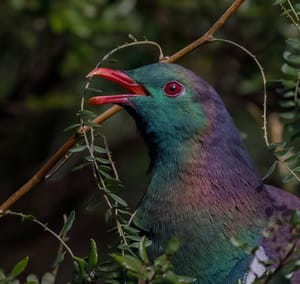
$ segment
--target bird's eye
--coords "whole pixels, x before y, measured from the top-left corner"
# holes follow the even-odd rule
[[[183,93],[184,89],[184,86],[178,82],[176,81],[172,81],[170,82],[169,82],[165,85],[164,90],[165,94],[170,97],[174,97],[178,96]]]

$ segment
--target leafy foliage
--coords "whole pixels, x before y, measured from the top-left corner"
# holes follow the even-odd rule
[[[300,10],[300,4],[293,5],[289,0],[280,0],[275,1],[274,5],[279,5],[283,11],[282,15],[286,16],[290,20],[292,25],[295,27],[297,32],[296,37],[286,39],[286,49],[283,53],[284,63],[281,68],[284,78],[280,82],[280,86],[277,90],[280,97],[279,104],[281,108],[280,116],[283,121],[287,138],[286,141],[276,141],[267,145],[270,151],[273,153],[276,160],[270,168],[266,175],[266,177],[273,173],[279,163],[284,166],[288,173],[282,179],[282,183],[287,183],[294,178],[299,182],[300,180],[298,163],[300,156],[300,151],[294,149],[293,144],[300,136],[300,120],[299,109],[300,105],[299,92],[300,66],[300,44],[299,35],[300,29],[299,27],[300,19],[298,15]]]
[[[280,259],[279,263],[275,263],[268,261],[261,262],[267,267],[266,272],[254,282],[254,284],[273,283],[274,280],[282,282],[279,283],[291,283],[291,279],[295,271],[297,271],[300,267],[300,265],[298,257],[293,257],[299,255],[300,249],[298,240],[300,236],[300,210],[295,210],[290,217],[281,216],[278,221],[270,224],[264,233],[266,237],[271,239],[274,247],[275,247],[277,252],[280,253]],[[278,240],[274,235],[279,235],[283,226],[288,226],[289,230],[288,239],[284,240],[287,243],[283,244],[283,239]]]

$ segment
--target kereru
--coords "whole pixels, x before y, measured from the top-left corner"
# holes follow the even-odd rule
[[[118,71],[106,68],[96,68],[87,76],[99,76],[115,82],[127,89],[129,93],[107,96],[98,96],[90,99],[89,103],[94,105],[111,103],[123,106],[135,120],[138,128],[148,147],[151,161],[150,169],[151,179],[148,189],[138,206],[135,217],[135,224],[144,231],[151,240],[150,255],[154,257],[162,254],[170,238],[176,237],[180,243],[180,248],[173,260],[176,273],[195,277],[200,284],[237,283],[239,279],[244,283],[252,283],[256,276],[264,273],[265,268],[260,261],[273,260],[277,264],[281,255],[272,240],[263,236],[262,232],[271,220],[291,213],[292,209],[300,208],[299,198],[272,186],[264,184],[253,164],[238,131],[218,94],[209,84],[189,70],[179,65],[164,63],[156,63],[128,71]],[[251,247],[258,247],[255,255],[248,254],[241,248],[233,245],[232,239],[239,240]],[[279,236],[283,243],[288,239],[288,228],[283,228]],[[300,283],[300,276],[295,273],[293,283]]]

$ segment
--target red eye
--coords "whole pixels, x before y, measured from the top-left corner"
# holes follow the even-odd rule
[[[175,97],[180,95],[184,90],[184,86],[178,82],[176,81],[171,81],[166,84],[164,88],[164,92],[165,92],[167,96],[171,97]]]

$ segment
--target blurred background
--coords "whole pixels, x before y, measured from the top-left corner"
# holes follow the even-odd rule
[[[77,123],[81,97],[86,81],[85,76],[108,51],[130,40],[127,35],[132,34],[138,39],[146,38],[158,42],[166,55],[170,55],[205,33],[232,2],[227,0],[187,0],[183,1],[161,0],[2,0],[0,4],[0,164],[0,203],[30,178],[36,171],[73,132],[63,132],[69,125]],[[262,117],[263,87],[260,73],[252,59],[239,49],[224,43],[212,43],[204,46],[176,62],[194,71],[213,85],[220,94],[234,119],[262,176],[266,173],[273,161],[264,143],[262,129]],[[81,155],[75,155],[52,177],[33,190],[13,206],[13,210],[35,215],[56,231],[62,226],[64,213],[69,214],[72,209],[76,210],[76,221],[70,234],[69,244],[76,255],[87,256],[90,237],[94,238],[100,246],[100,257],[105,255],[106,243],[108,239],[103,214],[105,208],[99,208],[91,212],[86,210],[86,204],[96,189],[90,168],[75,172],[71,169],[82,161]],[[282,16],[278,6],[273,6],[272,1],[248,0],[232,18],[217,32],[216,37],[230,39],[247,47],[260,60],[269,81],[282,78],[281,68],[286,35],[293,32],[288,21]],[[103,124],[103,132],[107,137],[119,174],[126,187],[122,195],[133,209],[146,189],[148,160],[147,152],[142,141],[136,132],[134,123],[124,111]],[[39,276],[50,270],[59,244],[54,238],[36,225],[22,221],[16,217],[9,216],[0,219],[0,266],[7,270],[22,258],[28,255],[31,261],[25,273],[35,273]],[[108,66],[117,69],[129,69],[158,61],[158,53],[154,47],[141,46],[123,49],[112,57],[117,61]],[[270,88],[269,92],[268,109],[272,120],[271,135],[280,141],[282,134],[282,125],[278,119],[278,96]],[[67,257],[59,272],[58,283],[64,283],[71,278],[71,259]],[[276,172],[267,182],[295,192],[297,188],[293,182],[288,185],[281,184],[280,173]],[[113,92],[113,86],[104,81],[100,88]],[[98,107],[91,110],[101,113],[106,107]]]

